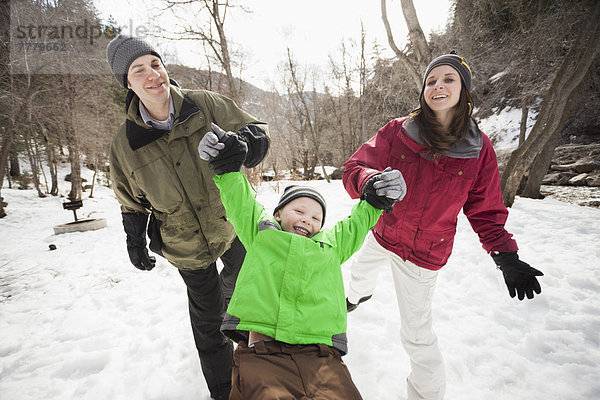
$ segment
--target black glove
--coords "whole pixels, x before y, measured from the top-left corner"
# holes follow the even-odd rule
[[[519,300],[523,300],[526,294],[528,299],[533,299],[534,293],[541,294],[541,288],[536,276],[543,276],[542,272],[532,267],[528,264],[520,260],[516,252],[506,252],[491,255],[494,261],[503,273],[505,282],[507,286],[510,295],[513,299],[518,293]]]
[[[210,158],[209,163],[209,168],[214,169],[215,173],[220,175],[226,173],[239,171],[245,160],[248,150],[248,145],[233,132],[226,132],[217,125],[211,122],[211,126],[214,133],[219,138],[219,142],[224,144],[224,148],[220,150],[216,156]]]
[[[245,161],[244,161],[243,165],[248,168],[252,168],[259,164],[265,157],[269,149],[270,144],[269,139],[265,131],[259,126],[250,124],[243,127],[235,133],[247,144],[248,150]]]
[[[393,170],[388,166],[384,171],[371,177],[365,184],[362,192],[361,199],[366,201],[375,208],[382,209],[389,213],[392,211],[392,207],[395,202],[402,200],[406,192],[406,185],[401,173],[397,170]]]
[[[154,268],[156,261],[155,257],[149,255],[146,246],[146,227],[148,219],[148,215],[133,213],[122,213],[123,224],[125,232],[127,236],[127,249],[131,263],[138,269],[150,271]]]

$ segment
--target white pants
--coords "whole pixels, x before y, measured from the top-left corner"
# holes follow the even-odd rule
[[[356,305],[361,297],[372,295],[375,288],[378,272],[383,265],[390,264],[393,277],[401,320],[400,335],[401,341],[410,359],[412,369],[407,381],[407,390],[408,400],[424,399],[429,400],[436,400],[443,399],[445,388],[445,371],[442,356],[438,346],[437,337],[432,328],[431,304],[438,272],[419,267],[409,261],[404,261],[398,256],[379,245],[370,231],[361,249],[356,255],[351,265],[351,281],[349,287],[348,300]]]

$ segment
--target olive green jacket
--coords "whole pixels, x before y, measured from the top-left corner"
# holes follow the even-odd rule
[[[197,151],[199,142],[206,132],[210,131],[210,123],[214,122],[226,131],[236,131],[248,124],[259,125],[267,133],[266,125],[242,110],[229,98],[205,90],[186,90],[172,85],[170,89],[175,111],[175,119],[171,131],[159,130],[146,126],[139,113],[139,99],[136,95],[128,105],[126,122],[120,126],[112,144],[110,157],[111,175],[114,190],[122,212],[148,214],[152,211],[159,222],[162,241],[162,253],[166,259],[179,269],[199,269],[206,268],[226,251],[235,237],[234,228],[226,218],[219,192],[213,180],[213,171],[208,168],[208,163],[200,159]]]

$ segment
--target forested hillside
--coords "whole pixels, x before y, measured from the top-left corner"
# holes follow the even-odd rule
[[[531,167],[547,173],[555,146],[569,143],[586,144],[600,142],[600,63],[598,55],[599,21],[597,2],[581,0],[456,0],[445,30],[425,37],[417,20],[406,17],[405,21],[381,21],[395,24],[406,23],[411,33],[403,50],[397,47],[391,34],[389,42],[372,45],[365,38],[370,33],[362,31],[360,43],[343,43],[343,52],[331,57],[331,70],[314,74],[289,48],[278,88],[258,88],[243,81],[243,63],[238,63],[223,39],[235,41],[235,37],[208,37],[196,32],[200,41],[218,46],[205,46],[207,54],[213,61],[208,71],[175,64],[166,65],[170,75],[185,88],[213,90],[229,96],[269,125],[272,138],[272,151],[260,168],[274,171],[295,170],[300,178],[311,179],[326,172],[322,165],[341,167],[344,161],[385,123],[414,109],[420,88],[418,80],[430,59],[454,49],[468,60],[474,73],[473,95],[476,106],[474,117],[481,120],[509,108],[520,110],[522,117],[522,143],[528,133],[525,123],[532,115],[548,118],[532,129],[532,144],[522,148],[518,164],[513,160],[507,162],[508,170],[503,177],[503,189],[509,192],[504,201],[510,203],[511,182],[523,185]],[[0,6],[1,34],[0,127],[2,138],[0,156],[0,183],[11,186],[34,187],[40,197],[58,194],[57,164],[64,160],[72,165],[70,199],[81,199],[83,183],[79,177],[81,161],[103,175],[108,169],[107,156],[112,136],[124,117],[124,100],[126,93],[109,73],[104,56],[105,43],[118,32],[109,21],[101,21],[90,0],[49,1],[24,0],[20,2],[21,15],[5,1]],[[42,53],[22,47],[21,52],[14,52],[18,33],[14,30],[16,18],[23,18],[23,12],[39,23],[49,16],[62,21],[84,21],[91,26],[100,26],[102,32],[94,46],[73,50],[67,57],[53,59],[40,66],[31,62]],[[381,46],[392,46],[396,55],[392,58],[381,57]],[[540,189],[532,177],[528,193],[533,197]],[[382,1],[372,7],[398,7],[397,3]],[[226,32],[224,21],[213,19],[212,24]],[[19,161],[29,163],[28,172],[21,170]],[[574,82],[573,87],[559,86],[559,82]],[[56,66],[52,71],[43,70],[49,64]],[[5,214],[0,202],[0,217]]]

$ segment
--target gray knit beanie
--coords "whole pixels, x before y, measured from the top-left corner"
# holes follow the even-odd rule
[[[316,201],[321,205],[323,212],[323,217],[321,222],[321,228],[323,225],[325,220],[326,208],[326,203],[322,195],[316,190],[310,187],[306,186],[291,185],[285,188],[284,192],[280,199],[278,204],[274,210],[273,215],[287,204],[296,199],[302,197],[308,197]]]
[[[139,57],[144,55],[151,54],[157,56],[162,62],[162,58],[154,48],[148,43],[142,40],[126,35],[120,34],[109,43],[106,50],[107,60],[112,72],[121,86],[127,88],[127,73],[132,62]]]

